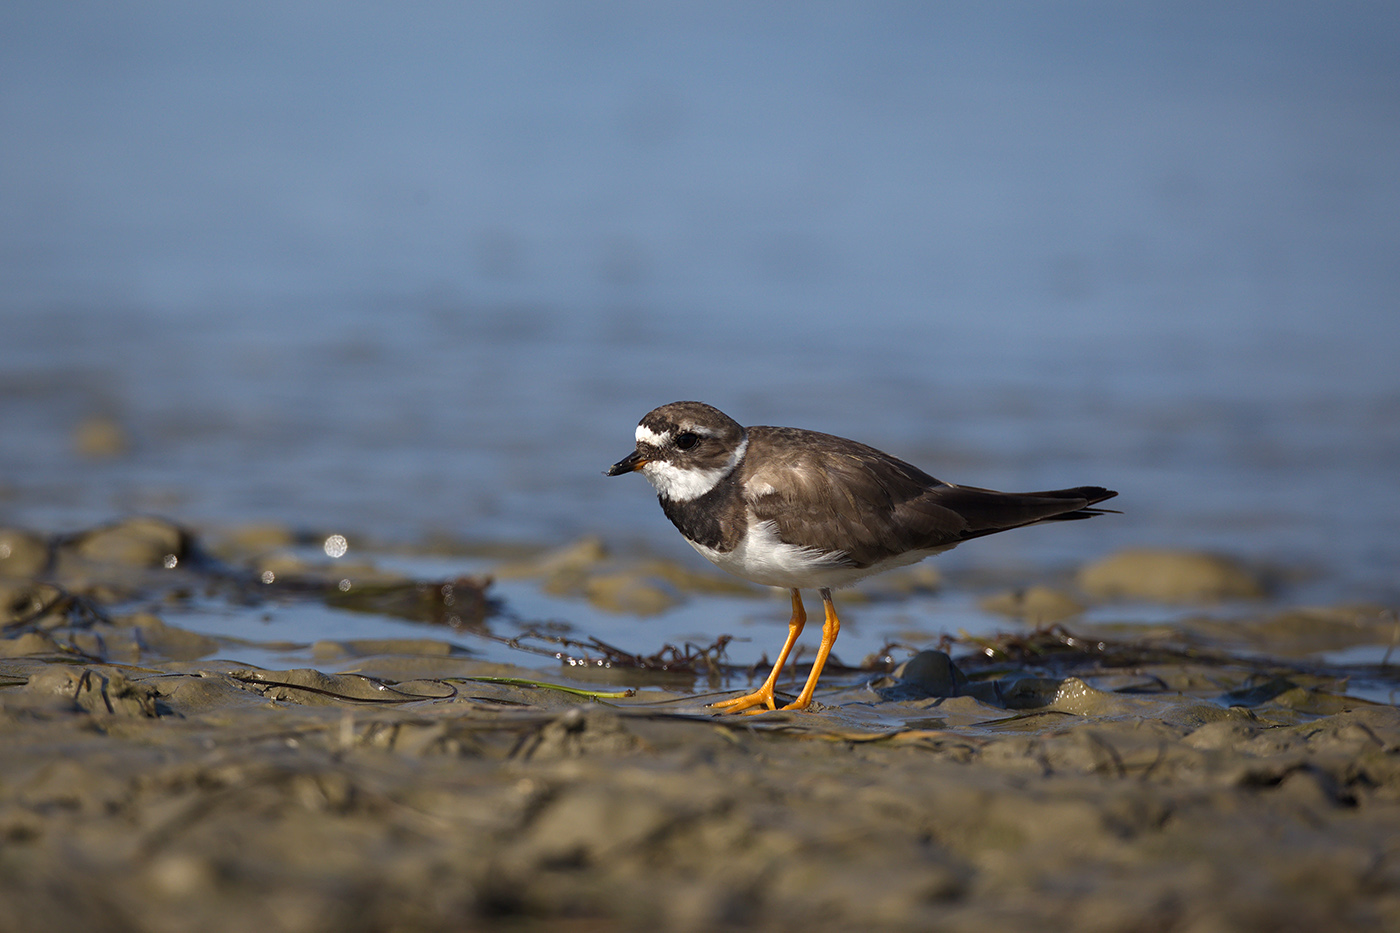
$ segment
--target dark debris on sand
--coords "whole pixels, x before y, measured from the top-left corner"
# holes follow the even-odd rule
[[[266,566],[208,555],[188,531],[146,519],[64,539],[0,529],[0,930],[348,930],[760,929],[1216,931],[1389,930],[1400,928],[1400,709],[1349,694],[1348,677],[1395,682],[1386,664],[1353,670],[1259,649],[1288,631],[1303,639],[1385,639],[1393,617],[1340,610],[1305,617],[1267,608],[1224,633],[1203,620],[1137,638],[1067,623],[992,639],[959,638],[889,670],[886,651],[870,671],[838,670],[815,712],[714,717],[689,687],[726,668],[722,643],[641,651],[535,631],[533,646],[636,673],[630,690],[572,680],[556,658],[551,673],[480,661],[452,639],[491,631],[501,612],[484,581],[377,581],[352,608],[430,622],[421,640],[318,642],[312,655],[337,667],[264,670],[218,660],[223,641],[163,621],[161,598],[256,599]],[[284,562],[273,572],[289,595],[332,603],[345,597],[334,578]]]

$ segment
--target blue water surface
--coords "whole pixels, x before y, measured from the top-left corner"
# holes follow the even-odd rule
[[[1091,483],[1117,487],[1124,516],[992,538],[944,557],[947,568],[1064,568],[1127,545],[1211,548],[1278,569],[1324,598],[1399,599],[1400,177],[1400,7],[1374,3],[1115,4],[343,3],[80,2],[10,4],[0,14],[0,372],[0,520],[59,531],[142,511],[209,526],[268,520],[412,542],[433,535],[556,543],[590,532],[617,544],[688,556],[638,478],[604,480],[600,470],[629,451],[633,424],[652,406],[679,398],[707,399],[746,423],[794,424],[861,438],[954,481],[1016,490]],[[125,455],[95,460],[74,451],[74,429],[93,416],[114,420],[130,440]]]

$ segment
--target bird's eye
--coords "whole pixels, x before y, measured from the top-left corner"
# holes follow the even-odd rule
[[[700,438],[693,432],[683,432],[676,437],[674,443],[677,448],[681,450],[688,450],[694,447]]]

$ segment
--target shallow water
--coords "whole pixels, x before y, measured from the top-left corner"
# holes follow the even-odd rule
[[[166,659],[223,669],[309,669],[435,679],[465,665],[546,682],[650,692],[692,701],[761,682],[785,632],[789,609],[784,591],[736,585],[717,572],[695,575],[684,563],[607,553],[595,541],[514,559],[346,547],[337,535],[320,546],[295,543],[267,550],[268,531],[259,538],[199,540],[168,525],[139,521],[52,542],[48,570],[15,577],[19,566],[32,566],[32,547],[10,532],[0,543],[0,588],[11,655],[56,654],[149,667]],[[1285,600],[1249,599],[1180,602],[1171,595],[1115,598],[1088,574],[1032,590],[994,589],[994,579],[947,582],[917,567],[838,593],[842,631],[818,693],[827,715],[889,729],[908,728],[908,709],[872,701],[886,676],[920,651],[949,650],[987,684],[1033,675],[1048,685],[1073,675],[1114,694],[1186,692],[1224,707],[1239,705],[1236,693],[1259,681],[1296,681],[1330,696],[1394,705],[1400,680],[1390,659],[1400,634],[1396,613],[1378,605],[1290,608]],[[818,639],[815,623],[796,649],[778,689],[799,691]],[[1012,701],[995,687],[973,687],[983,718]],[[1123,580],[1161,573],[1171,553],[1130,563]],[[1050,703],[1042,686],[1030,706]],[[1152,670],[1174,671],[1165,681]]]
[[[835,5],[815,16],[784,9],[521,5],[344,13],[318,4],[91,5],[3,13],[0,110],[9,139],[0,188],[0,520],[46,530],[74,529],[139,511],[215,529],[261,519],[359,539],[563,542],[584,534],[693,561],[638,478],[604,480],[599,471],[628,451],[633,424],[651,406],[686,396],[712,401],[747,423],[795,424],[861,438],[954,481],[1007,489],[1099,483],[1118,489],[1123,516],[983,540],[939,559],[952,580],[993,572],[1031,582],[1129,544],[1217,549],[1272,571],[1288,602],[1398,599],[1400,464],[1400,299],[1397,80],[1394,10],[1373,4],[1144,11],[1084,5],[951,11]],[[81,453],[80,425],[94,417],[115,428],[118,444]],[[948,595],[937,600],[938,630],[974,625]],[[685,606],[668,630],[712,632],[701,607]],[[513,592],[523,614],[563,612]],[[871,621],[871,643],[894,622]]]

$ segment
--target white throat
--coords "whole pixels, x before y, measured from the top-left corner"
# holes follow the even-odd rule
[[[744,437],[723,466],[709,470],[683,467],[664,460],[651,460],[641,468],[641,473],[653,486],[661,498],[673,502],[687,502],[707,494],[735,469],[746,453],[748,440]]]

